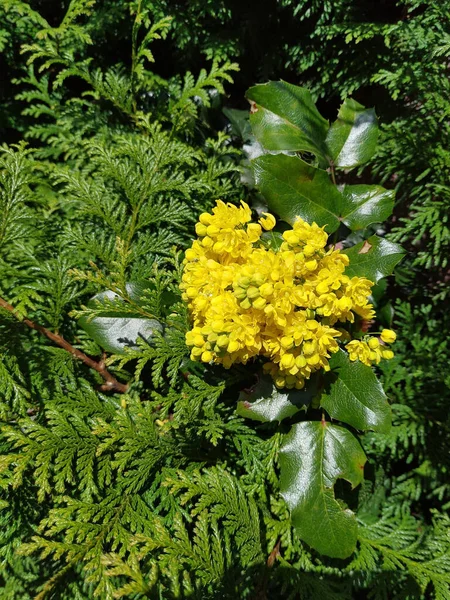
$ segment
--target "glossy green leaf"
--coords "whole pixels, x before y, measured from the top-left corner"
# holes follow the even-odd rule
[[[328,233],[334,232],[343,221],[351,230],[363,229],[372,223],[385,221],[392,212],[394,201],[394,192],[375,185],[363,185],[345,186],[341,193],[332,183],[326,171],[312,167],[299,158],[282,154],[275,155],[265,154],[252,161],[256,184],[268,203],[269,208],[284,220],[292,225],[299,216],[310,223],[314,221],[321,226],[325,225]]]
[[[261,241],[266,247],[275,251],[278,251],[284,241],[281,233],[277,231],[272,230],[263,232],[260,238]]]
[[[105,302],[105,312],[101,316],[97,316],[90,320],[84,316],[79,320],[79,324],[98,345],[108,352],[118,354],[124,354],[127,348],[138,348],[137,341],[139,337],[148,340],[152,338],[156,332],[161,332],[163,328],[160,322],[155,319],[142,318],[138,313],[134,315],[128,310],[121,312],[120,308],[111,309],[107,302],[119,298],[113,291],[106,291],[98,294],[91,299],[88,305],[98,307],[100,303]],[[143,288],[134,284],[127,284],[127,291],[131,297],[139,293]]]
[[[403,257],[405,253],[402,247],[383,238],[376,236],[371,236],[368,240],[361,242],[350,248],[342,251],[347,254],[350,260],[350,264],[346,268],[346,274],[351,277],[355,276],[364,277],[376,283],[381,278],[392,274],[395,267]]]
[[[344,422],[359,430],[371,430],[382,433],[389,432],[391,425],[391,410],[383,389],[372,369],[358,361],[354,362],[350,361],[346,352],[341,350],[329,360],[332,371],[329,375],[334,378],[332,382],[326,388],[321,398],[321,405],[329,414],[333,418]]]
[[[336,167],[349,168],[364,164],[369,161],[375,152],[378,135],[377,118],[373,109],[366,109],[353,99],[347,98],[342,105],[338,114],[338,118],[329,129],[326,140],[329,155]]]
[[[331,234],[339,227],[340,221],[338,217],[342,199],[342,195],[332,183],[327,173],[323,170],[312,167],[297,157],[288,156],[283,154],[273,155],[266,154],[252,161],[256,184],[268,203],[269,208],[281,218],[292,225],[299,216],[311,224],[314,220],[319,226],[326,225],[326,231]]]
[[[307,89],[293,85],[283,81],[279,81],[254,86],[247,91],[247,97],[252,103],[250,122],[254,133],[259,142],[267,149],[271,151],[308,151],[325,160],[327,150],[325,140],[329,125],[327,121],[322,117],[315,106],[310,93]]]
[[[279,421],[292,416],[310,403],[313,396],[316,392],[317,388],[314,381],[310,382],[311,383],[306,390],[299,390],[279,389],[275,386],[271,377],[267,376],[261,376],[255,386],[248,392],[241,392],[238,404],[237,413],[241,416],[263,422]]]
[[[340,209],[341,220],[353,231],[363,229],[373,223],[379,223],[383,222],[392,214],[394,203],[395,192],[376,185],[352,185],[343,187],[342,194],[342,201]]]
[[[280,491],[291,512],[291,520],[299,537],[319,552],[334,558],[346,558],[352,554],[355,549],[357,538],[357,524],[355,514],[334,497],[333,487],[339,477],[346,480],[354,487],[363,481],[363,470],[366,459],[365,455],[357,439],[347,430],[342,427],[325,422],[315,421],[305,421],[294,425],[286,436],[280,450],[280,466],[281,472]]]

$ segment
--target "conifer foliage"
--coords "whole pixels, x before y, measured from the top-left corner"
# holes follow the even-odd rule
[[[180,291],[185,251],[191,244],[199,214],[210,211],[216,201],[265,203],[286,225],[270,233],[267,245],[276,249],[294,213],[325,228],[353,264],[353,275],[374,281],[373,302],[384,327],[383,283],[404,252],[397,244],[374,234],[393,208],[393,193],[379,186],[341,185],[348,171],[369,161],[375,149],[377,132],[375,112],[346,99],[333,126],[319,114],[306,90],[280,82],[249,89],[252,108],[253,177],[260,195],[243,187],[240,177],[242,154],[233,138],[215,126],[211,113],[237,69],[236,63],[211,57],[209,68],[165,79],[152,70],[158,44],[170,34],[171,17],[155,18],[144,0],[129,2],[129,62],[104,67],[95,51],[102,20],[93,0],[72,0],[58,25],[21,0],[0,0],[0,46],[14,56],[14,28],[23,53],[16,100],[23,106],[17,142],[0,148],[0,599],[111,600],[118,598],[355,598],[448,598],[450,593],[449,520],[441,506],[448,498],[448,487],[432,488],[435,464],[416,455],[415,444],[427,434],[400,400],[393,408],[393,427],[386,397],[370,366],[336,357],[329,380],[314,380],[293,398],[290,391],[261,387],[258,360],[226,370],[222,366],[193,362],[185,338],[193,323]],[[319,505],[345,520],[345,535],[328,544],[318,535],[314,513]],[[384,367],[387,391],[397,402],[395,383],[403,366],[394,362],[394,367]],[[418,465],[413,471],[397,477],[389,473],[389,465],[400,458]],[[302,471],[294,472],[288,458],[296,442],[304,453]],[[426,521],[415,508],[421,496],[434,499],[434,509]],[[309,500],[298,487],[298,477],[311,473]],[[363,130],[360,152],[349,142]],[[336,459],[336,477],[328,481],[326,471]],[[292,113],[279,113],[289,96]],[[332,522],[325,534],[338,532]],[[364,481],[360,469],[367,458]]]

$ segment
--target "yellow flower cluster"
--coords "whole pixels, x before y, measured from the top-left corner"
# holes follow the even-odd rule
[[[267,357],[264,370],[272,375],[276,386],[301,389],[313,372],[320,369],[329,370],[328,358],[339,349],[337,338],[351,339],[347,331],[335,327],[336,323],[354,322],[356,315],[365,320],[374,318],[373,306],[368,301],[373,283],[366,278],[346,276],[345,269],[349,262],[348,256],[333,248],[326,249],[328,235],[315,223],[309,224],[299,218],[291,229],[283,233],[283,242],[277,251],[266,247],[261,239],[263,230],[272,230],[276,223],[274,216],[267,213],[256,223],[251,223],[251,210],[243,201],[240,207],[218,201],[211,214],[202,213],[196,227],[198,238],[186,252],[181,288],[193,321],[193,328],[185,335],[192,359],[221,364],[228,368],[234,363],[244,363],[257,356]],[[350,359],[370,364],[393,355],[376,337],[367,341],[353,340],[346,345]],[[391,338],[385,340],[388,329],[381,336],[382,341],[395,341]]]

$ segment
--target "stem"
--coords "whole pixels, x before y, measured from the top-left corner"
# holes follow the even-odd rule
[[[268,568],[272,568],[276,560],[280,555],[281,537],[277,542],[275,546],[269,555],[267,560],[266,565]]]
[[[133,24],[132,33],[132,53],[131,76],[131,92],[132,96],[133,112],[135,116],[137,110],[137,106],[135,84],[135,74],[137,55],[137,40],[138,34],[140,27],[140,20],[142,0],[139,0],[135,20]]]
[[[336,181],[335,172],[334,163],[332,162],[330,162],[330,172],[332,181],[335,186],[337,185]]]
[[[75,348],[66,340],[60,335],[54,333],[42,326],[27,318],[19,320],[30,328],[37,331],[84,363],[91,368],[98,372],[106,382],[99,388],[103,391],[116,391],[124,394],[128,389],[128,385],[120,382],[106,369],[103,358],[98,362],[89,357],[81,351]],[[0,297],[0,306],[11,313],[18,318],[14,307]]]

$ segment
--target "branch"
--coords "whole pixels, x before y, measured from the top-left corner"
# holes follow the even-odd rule
[[[79,350],[75,348],[59,334],[56,334],[27,318],[24,318],[19,320],[30,328],[37,331],[68,352],[91,368],[98,372],[106,382],[99,388],[103,391],[116,391],[124,394],[128,389],[128,385],[120,382],[107,370],[103,359],[98,363]],[[14,307],[0,297],[0,306],[11,313],[18,318]]]

